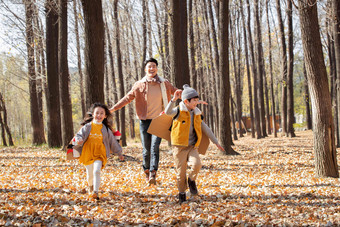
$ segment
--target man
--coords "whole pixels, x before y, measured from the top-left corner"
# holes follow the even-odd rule
[[[150,184],[156,184],[156,174],[158,169],[159,157],[159,146],[162,138],[146,133],[152,120],[158,116],[164,110],[177,88],[171,85],[169,81],[157,75],[158,69],[158,63],[156,59],[150,58],[144,62],[145,75],[141,80],[137,81],[129,92],[110,109],[111,113],[123,107],[135,99],[136,99],[135,104],[137,115],[140,121],[140,131],[143,148],[143,167],[146,177],[146,181]]]

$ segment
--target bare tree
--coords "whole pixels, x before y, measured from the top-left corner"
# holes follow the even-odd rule
[[[118,68],[119,88],[119,99],[123,99],[125,92],[124,84],[124,80],[122,68],[122,59],[120,47],[120,33],[119,29],[118,10],[118,0],[114,0],[114,15],[115,25],[116,31],[115,29],[116,35],[116,44],[117,64]],[[123,147],[124,146],[126,146],[126,138],[125,119],[125,108],[122,108],[120,112],[120,129],[122,136],[121,138]]]
[[[58,17],[57,6],[53,0],[46,0],[45,4],[46,18],[46,53],[47,75],[47,93],[46,98],[47,102],[48,122],[48,143],[49,147],[58,147],[62,146],[61,126],[60,107],[59,89],[58,62]]]
[[[77,0],[73,0],[73,9],[75,21],[75,30],[76,40],[77,58],[77,62],[78,70],[80,85],[80,92],[81,102],[82,116],[84,117],[86,112],[85,103],[84,84],[83,86],[84,81],[83,76],[81,58],[80,45],[79,28],[78,21],[77,4]]]
[[[86,101],[86,107],[88,108],[92,103],[99,102],[104,103],[104,37],[104,26],[102,8],[102,0],[82,0],[83,12],[84,16],[85,38],[85,54],[86,76],[86,90],[87,94]]]
[[[221,0],[219,10],[219,18],[220,22],[219,26],[220,38],[220,56],[219,71],[220,77],[221,89],[219,93],[219,113],[220,117],[219,120],[219,124],[224,126],[219,128],[220,130],[219,134],[220,136],[221,145],[225,150],[225,155],[234,155],[238,153],[233,150],[231,146],[232,142],[231,138],[230,117],[229,112],[230,114],[230,89],[229,66],[229,56],[228,52],[229,46],[229,33],[228,29],[229,25],[229,0]]]
[[[68,67],[68,56],[67,52],[68,40],[67,17],[67,0],[59,0],[59,10],[60,8],[59,17],[59,41],[58,56],[59,64],[58,62],[59,70],[59,86],[60,96],[61,112],[61,116],[62,134],[63,146],[66,147],[74,135],[73,127],[72,112],[72,106],[70,94],[70,79]]]
[[[328,84],[328,80],[322,49],[319,26],[316,0],[298,0],[301,32],[305,63],[312,104],[313,112],[313,123],[314,147],[316,175],[320,177],[339,177],[334,134],[334,128],[332,114],[331,99]]]
[[[293,41],[293,29],[292,4],[291,0],[287,0],[287,7],[288,29],[288,63],[287,84],[287,103],[288,101],[287,108],[287,135],[290,137],[295,137],[295,134],[293,124],[295,123],[294,112],[294,96],[293,77],[294,57],[293,48],[294,50]]]
[[[188,57],[187,34],[187,5],[186,1],[180,0],[171,0],[171,22],[172,20],[171,27],[171,41],[172,55],[171,59],[173,63],[172,64],[172,73],[175,77],[175,86],[180,87],[185,84],[190,84],[189,63]]]

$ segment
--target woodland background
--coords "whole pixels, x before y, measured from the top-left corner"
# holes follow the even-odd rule
[[[0,125],[2,146],[0,150],[0,225],[124,225],[128,224],[207,225],[305,225],[339,225],[339,177],[337,148],[340,144],[339,128],[340,100],[340,1],[336,0],[158,0],[72,0],[0,0]],[[113,105],[130,90],[134,82],[143,77],[143,61],[151,56],[159,60],[159,73],[180,89],[186,82],[199,91],[201,98],[210,104],[201,107],[208,123],[227,152],[220,154],[210,146],[207,156],[202,157],[204,164],[198,182],[200,195],[181,205],[177,204],[174,168],[171,158],[171,151],[164,140],[161,149],[161,166],[157,186],[151,187],[145,186],[140,168],[141,154],[138,125],[133,104],[115,112],[113,120],[116,128],[121,130],[126,162],[119,162],[115,157],[109,160],[108,168],[104,170],[100,202],[89,201],[81,192],[86,185],[84,168],[74,162],[66,162],[63,147],[70,141],[90,104],[97,101]]]

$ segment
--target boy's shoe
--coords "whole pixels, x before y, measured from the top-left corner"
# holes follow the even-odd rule
[[[188,182],[190,193],[193,195],[197,195],[198,193],[197,187],[195,181],[190,180],[189,176],[188,178]]]
[[[99,200],[98,192],[94,192],[90,195],[90,199]]]
[[[90,185],[88,189],[90,194],[91,193],[93,192],[93,185],[91,187]]]
[[[150,172],[149,181],[149,185],[156,185],[156,171],[154,170]]]
[[[149,177],[150,173],[148,169],[144,171],[145,175],[146,182],[148,183],[149,181]]]
[[[182,203],[186,201],[186,193],[184,192],[180,193],[179,192],[178,198],[179,196],[179,203]]]

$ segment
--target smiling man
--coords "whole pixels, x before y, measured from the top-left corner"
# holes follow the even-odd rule
[[[158,116],[164,110],[177,88],[171,85],[169,81],[163,78],[157,74],[158,70],[158,63],[156,59],[150,58],[144,62],[145,75],[141,80],[137,81],[129,92],[110,109],[111,113],[122,108],[135,99],[136,112],[140,122],[140,131],[143,148],[143,168],[146,177],[146,181],[150,184],[156,184],[156,173],[158,169],[159,157],[159,146],[162,138],[160,138],[147,132],[147,131],[152,120]]]

